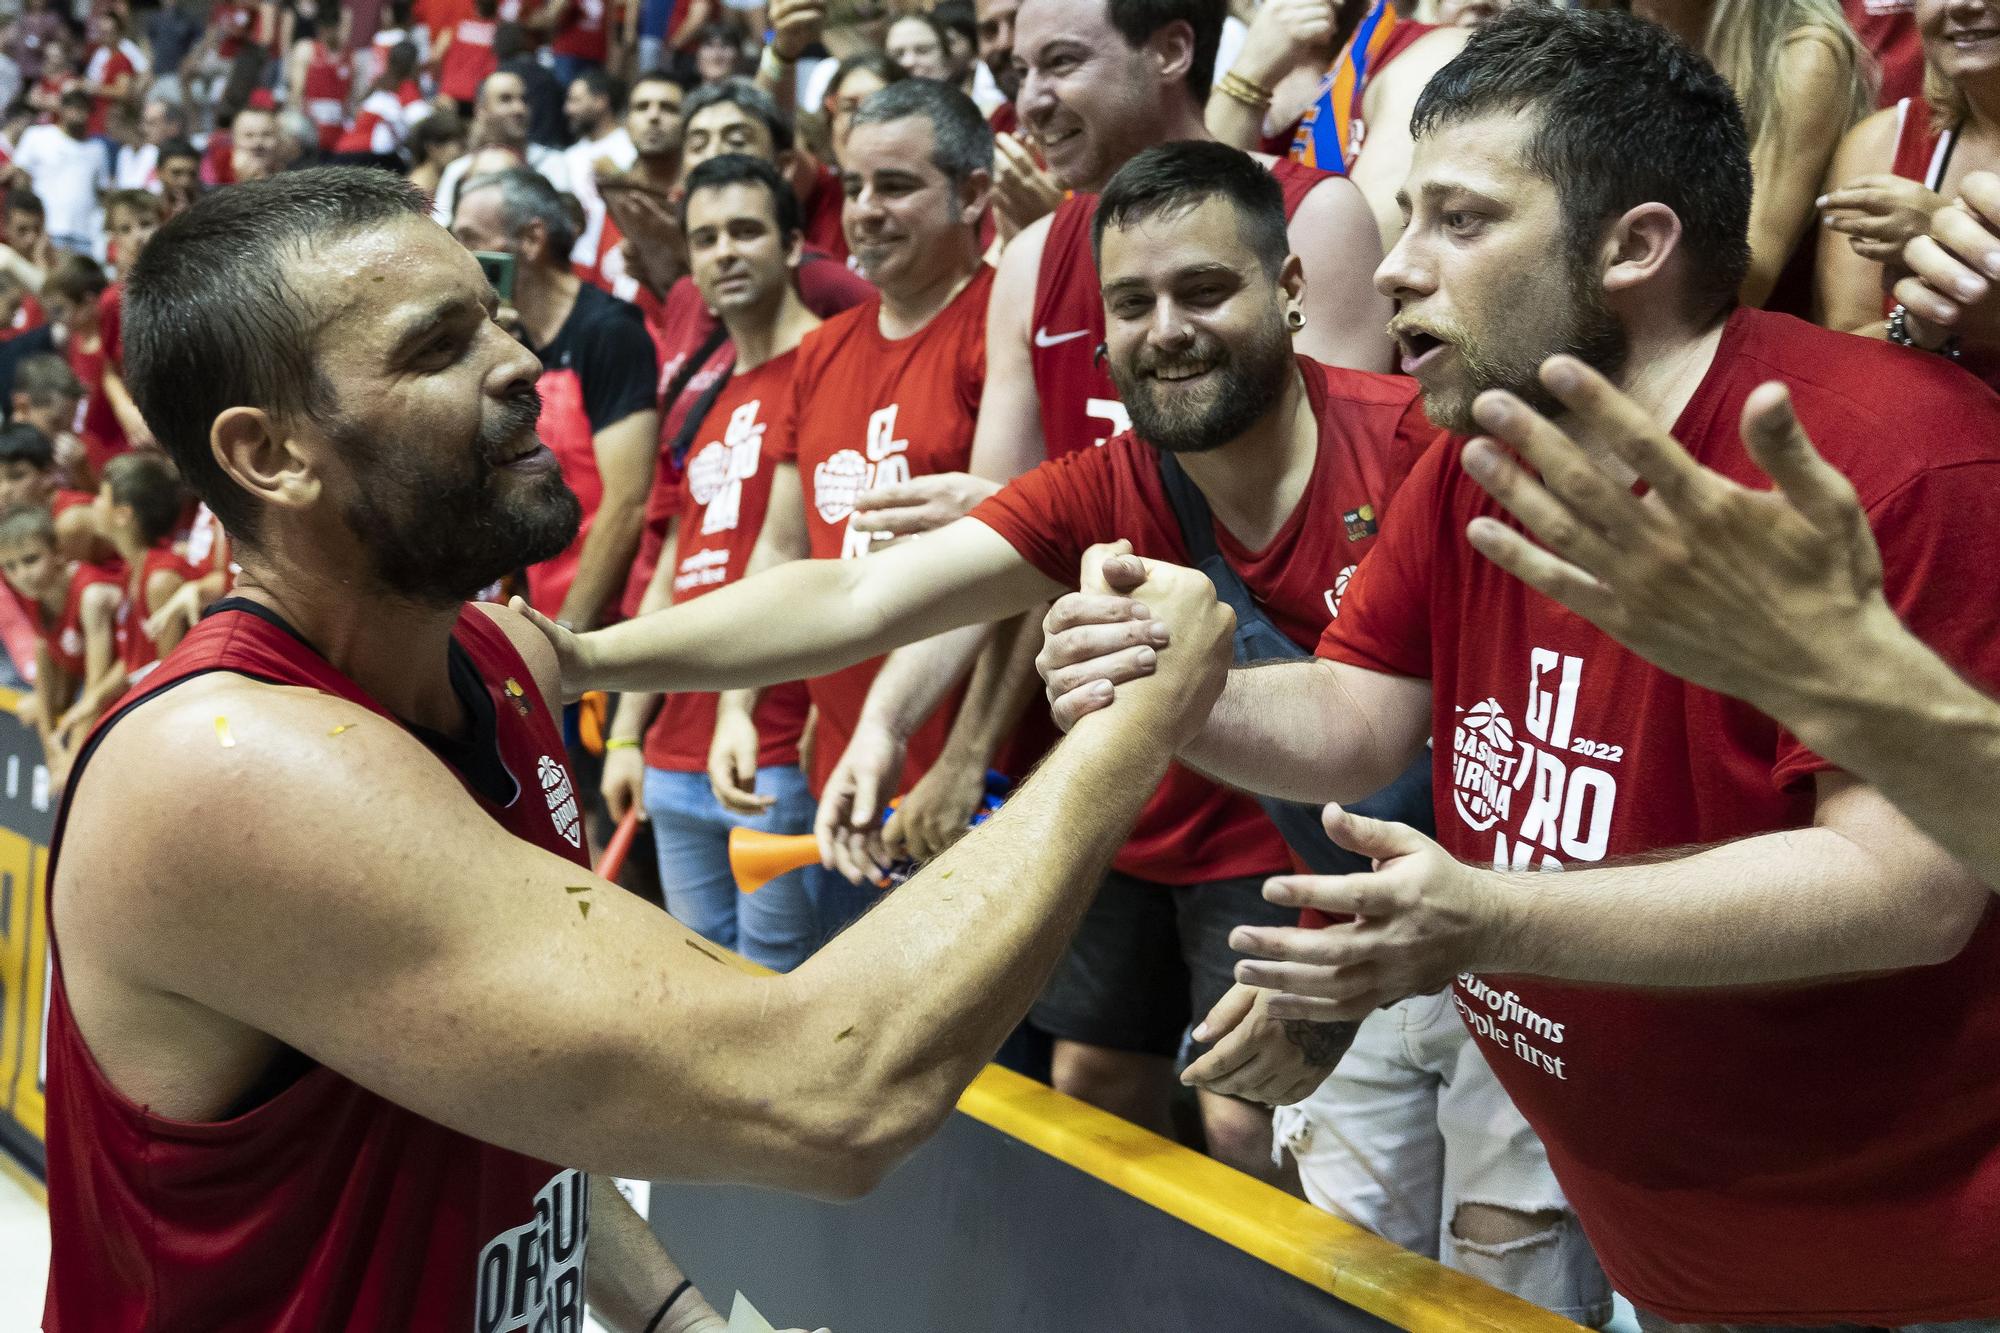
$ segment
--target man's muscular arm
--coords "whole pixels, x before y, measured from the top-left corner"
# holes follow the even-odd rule
[[[366,709],[331,697],[210,675],[145,704],[109,735],[77,792],[55,901],[73,993],[149,996],[119,1012],[77,1005],[86,1034],[129,1015],[190,1006],[241,1038],[286,1044],[405,1108],[484,1141],[594,1172],[648,1178],[716,1178],[840,1196],[863,1190],[933,1130],[1039,991],[1089,896],[1193,716],[1205,711],[1227,654],[1229,615],[1171,576],[1152,594],[1181,633],[1181,655],[1132,690],[1122,713],[1086,721],[1000,813],[791,975],[751,977],[664,914],[568,861],[505,834],[415,738]],[[179,1063],[138,1042],[104,1064],[119,1086],[165,1109],[173,1100],[151,1094]],[[194,822],[142,795],[156,789],[169,754],[176,784],[210,815]],[[219,823],[249,831],[220,854],[210,832]],[[211,1116],[229,1099],[209,1088]]]
[[[1329,834],[1380,866],[1369,875],[1281,877],[1266,888],[1272,901],[1360,919],[1322,929],[1238,927],[1230,943],[1256,960],[1238,964],[1238,980],[1283,992],[1270,1006],[1283,1017],[1354,1018],[1406,996],[1433,992],[1464,971],[1512,973],[1590,984],[1696,988],[1782,984],[1940,964],[1956,956],[1981,921],[1989,895],[1940,848],[1921,835],[1879,794],[1846,774],[1826,771],[1817,777],[1818,802],[1813,827],[1752,837],[1670,859],[1548,873],[1499,871],[1462,865],[1426,836],[1404,826],[1342,814],[1329,819]]]
[[[1014,615],[1061,590],[984,523],[964,519],[918,542],[900,543],[860,559],[793,561],[664,611],[579,637],[536,619],[561,652],[564,688],[572,694],[587,689],[728,689],[818,676],[946,630]]]
[[[1394,246],[1405,225],[1396,197],[1408,177],[1415,147],[1409,129],[1416,102],[1431,78],[1465,46],[1470,30],[1450,26],[1423,35],[1369,81],[1363,95],[1363,115],[1367,130],[1365,145],[1354,162],[1348,176],[1367,199],[1376,221],[1384,254]]]

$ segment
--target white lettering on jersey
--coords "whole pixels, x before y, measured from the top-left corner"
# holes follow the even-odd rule
[[[1117,398],[1089,398],[1085,409],[1089,417],[1109,422],[1109,430],[1093,440],[1093,445],[1101,447],[1110,439],[1131,429],[1131,419],[1125,405]]]
[[[588,1177],[581,1171],[569,1169],[557,1173],[535,1196],[533,1219],[495,1237],[482,1248],[476,1271],[475,1333],[583,1333],[585,1259],[588,1237]]]
[[[1622,763],[1624,747],[1575,736],[1578,700],[1585,668],[1584,659],[1537,647],[1528,653],[1525,714],[1518,734],[1502,705],[1491,696],[1461,711],[1452,739],[1451,781],[1454,812],[1475,833],[1494,832],[1493,863],[1498,869],[1560,871],[1566,862],[1597,863],[1607,854],[1618,791],[1617,775],[1608,765]],[[1551,1053],[1564,1042],[1564,1023],[1529,1009],[1513,992],[1497,992],[1478,975],[1461,974],[1455,1001],[1470,1030],[1556,1080],[1567,1080],[1566,1056]]]

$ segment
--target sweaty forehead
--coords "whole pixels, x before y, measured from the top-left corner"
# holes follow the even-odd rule
[[[357,231],[320,246],[293,264],[290,283],[328,349],[343,343],[389,342],[408,321],[454,297],[481,301],[488,287],[475,259],[447,233],[427,218],[411,216]]]

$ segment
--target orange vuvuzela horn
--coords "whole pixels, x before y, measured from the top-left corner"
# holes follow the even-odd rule
[[[767,833],[740,827],[731,829],[728,842],[728,855],[733,876],[741,892],[752,893],[776,877],[819,862],[820,858],[817,841],[812,834],[787,835]]]

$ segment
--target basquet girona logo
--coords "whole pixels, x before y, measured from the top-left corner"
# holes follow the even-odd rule
[[[1518,765],[1512,725],[1498,701],[1490,697],[1467,710],[1456,728],[1453,749],[1454,802],[1461,819],[1476,832],[1485,832],[1506,817],[1514,793],[1510,781]]]
[[[562,764],[545,754],[538,762],[538,777],[556,830],[573,846],[580,846],[582,834],[580,812],[568,774]]]

